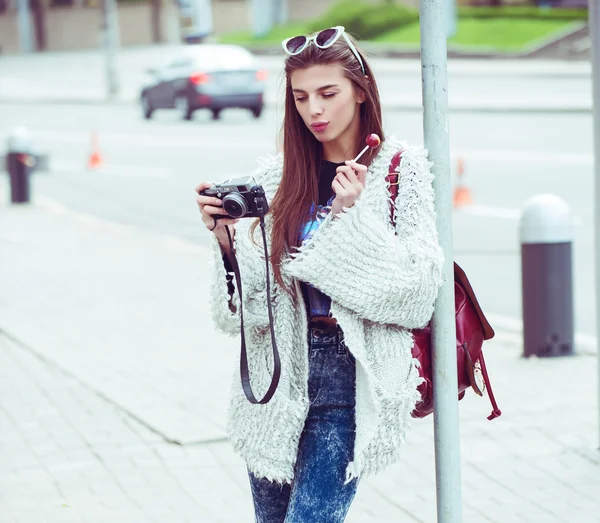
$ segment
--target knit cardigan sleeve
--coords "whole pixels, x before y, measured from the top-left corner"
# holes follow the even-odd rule
[[[426,150],[412,145],[406,149],[401,160],[399,190],[396,202],[396,225],[394,230],[387,215],[387,220],[370,208],[364,190],[353,206],[333,216],[328,216],[310,241],[306,243],[286,261],[286,270],[293,276],[318,288],[341,306],[351,310],[360,317],[371,321],[398,325],[410,329],[424,327],[431,318],[441,279],[443,253],[438,242],[431,172]]]
[[[210,289],[210,300],[212,316],[215,327],[226,335],[237,336],[240,332],[240,304],[237,285],[232,272],[228,272],[224,262],[222,252],[217,239],[213,234],[212,244],[213,258],[212,279]],[[244,241],[240,234],[247,234],[247,228],[236,230],[236,235],[234,240],[238,254],[237,258],[243,281],[244,318],[246,327],[258,327],[268,323],[266,308],[266,283],[263,273],[256,270],[262,270],[264,262],[253,250],[248,248],[248,240]],[[282,159],[280,155],[262,160],[262,165],[251,174],[258,184],[262,185],[270,202],[278,186]]]

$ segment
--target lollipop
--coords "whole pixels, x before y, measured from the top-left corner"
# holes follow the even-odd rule
[[[366,146],[357,156],[354,160],[356,163],[362,155],[370,148],[375,148],[379,146],[381,142],[381,141],[378,135],[374,133],[371,134],[366,137]]]

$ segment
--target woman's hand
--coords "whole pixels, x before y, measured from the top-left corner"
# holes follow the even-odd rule
[[[331,210],[332,214],[337,214],[344,208],[352,207],[357,199],[363,191],[366,180],[367,168],[365,165],[359,164],[351,160],[345,162],[347,165],[339,166],[336,170],[336,176],[332,184],[332,188],[336,195],[333,201]]]
[[[214,219],[213,215],[219,215],[228,216],[222,206],[222,202],[219,198],[200,195],[200,192],[214,185],[209,182],[201,182],[195,189],[197,194],[196,199],[198,206],[202,216],[202,221],[209,230],[214,233],[223,249],[229,254],[229,246],[226,228],[228,226],[232,226],[230,230],[233,239],[235,230],[233,226],[240,220],[239,219],[227,218]]]

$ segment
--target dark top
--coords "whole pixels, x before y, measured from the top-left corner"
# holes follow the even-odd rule
[[[311,209],[312,220],[305,225],[300,235],[301,239],[305,240],[312,236],[329,210],[322,208],[331,206],[335,194],[331,187],[332,182],[335,177],[337,167],[345,164],[324,161],[319,174],[319,193],[316,211],[314,204]],[[331,301],[329,297],[311,285],[306,283],[301,283],[303,295],[307,309],[309,319],[318,316],[328,316],[330,312],[330,305]]]
[[[300,233],[300,237],[303,241],[311,237],[318,228],[321,222],[328,212],[335,195],[331,185],[336,174],[337,167],[345,164],[323,161],[319,177],[319,183],[318,187],[319,193],[316,210],[314,204],[311,208],[311,214],[313,218],[305,225]],[[331,299],[311,285],[301,281],[301,287],[307,310],[309,319],[318,316],[329,316]],[[226,270],[228,274],[227,280],[229,295],[232,296],[234,292],[233,279],[233,269],[227,257],[223,254],[223,259]]]

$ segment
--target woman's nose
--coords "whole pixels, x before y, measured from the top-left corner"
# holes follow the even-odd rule
[[[309,107],[310,115],[314,117],[315,116],[317,116],[321,115],[323,111],[321,105],[319,104],[317,99],[312,99],[309,103]]]

